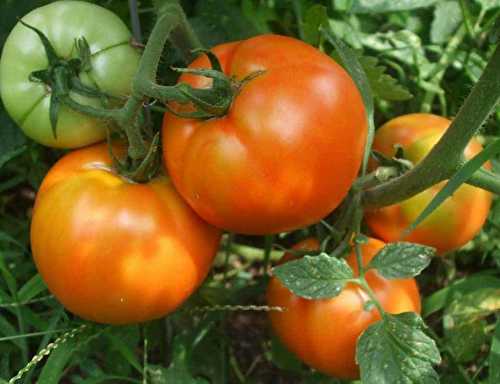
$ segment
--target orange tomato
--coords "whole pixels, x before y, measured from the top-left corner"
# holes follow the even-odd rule
[[[271,325],[274,331],[285,345],[299,358],[310,366],[326,374],[343,379],[359,379],[359,368],[355,362],[356,343],[359,336],[373,323],[381,319],[375,307],[369,310],[365,309],[365,303],[370,299],[363,289],[354,283],[347,284],[339,295],[331,299],[309,300],[298,297],[286,288],[277,278],[272,277],[267,292],[267,305],[283,307],[285,312],[270,312]],[[388,280],[382,277],[376,271],[370,270],[366,275],[367,281],[385,311],[395,314],[409,311],[420,312],[420,295],[414,279]],[[363,263],[365,266],[385,244],[373,238],[361,247]],[[293,247],[299,249],[319,249],[318,241],[309,239]],[[354,250],[346,260],[357,276],[358,271]],[[284,258],[291,257],[286,254]]]
[[[440,254],[456,249],[470,241],[480,230],[488,215],[491,203],[491,193],[469,185],[463,185],[411,233],[403,240],[435,247]],[[450,120],[442,117],[430,114],[416,113],[398,117],[389,121],[377,130],[374,142],[373,148],[389,157],[395,154],[395,144],[399,144],[403,147],[405,157],[415,164],[424,158],[444,133],[450,124]],[[446,182],[444,181],[428,189],[405,201],[380,209],[367,211],[365,215],[367,224],[375,235],[385,241],[391,242],[400,240],[404,231],[409,227],[437,193],[443,188]],[[470,159],[482,150],[482,146],[476,139],[472,139],[465,151],[465,158]]]
[[[367,122],[361,97],[352,79],[334,60],[312,47],[296,39],[274,35],[262,35],[242,41],[219,45],[212,50],[220,61],[224,72],[240,80],[257,71],[265,71],[241,88],[226,116],[202,121],[180,118],[170,113],[165,114],[163,130],[163,146],[166,165],[179,192],[200,216],[213,225],[236,232],[250,234],[267,234],[296,229],[316,222],[333,210],[345,197],[359,170],[366,138]],[[179,80],[198,88],[208,87],[212,81],[204,77],[184,73]],[[190,68],[210,68],[210,63],[205,55],[191,63]]]
[[[31,227],[31,244],[35,263],[48,288],[67,309],[83,318],[103,323],[118,324],[141,322],[160,317],[174,310],[189,297],[207,275],[218,246],[221,234],[219,230],[202,221],[180,197],[166,177],[159,177],[145,184],[137,184],[114,173],[106,145],[97,145],[72,152],[57,162],[46,176],[37,195]]]

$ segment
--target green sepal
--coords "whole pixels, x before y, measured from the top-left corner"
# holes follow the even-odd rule
[[[29,76],[29,80],[33,82],[40,82],[45,84],[49,84],[51,80],[51,74],[49,70],[39,70],[37,71],[33,71]]]
[[[91,54],[90,47],[85,37],[81,37],[77,39],[75,39],[75,45],[77,49],[78,53],[78,57],[80,61],[81,65],[81,71],[88,72],[92,69],[91,62]]]
[[[26,23],[21,19],[20,18],[19,22],[26,27],[34,31],[39,37],[44,47],[47,57],[49,64],[49,66],[56,65],[59,60],[59,58],[56,53],[55,50],[50,42],[43,32],[42,32],[38,29]]]
[[[53,135],[55,140],[57,140],[57,129],[56,131],[57,126],[58,116],[60,108],[60,102],[56,94],[57,93],[52,92],[50,98],[49,116]]]

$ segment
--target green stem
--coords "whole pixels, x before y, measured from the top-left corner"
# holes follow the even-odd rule
[[[492,172],[481,168],[472,175],[467,182],[469,184],[483,189],[494,193],[500,195],[500,177]]]
[[[272,248],[273,241],[274,239],[274,235],[266,235],[265,238],[264,255],[263,259],[264,269],[264,273],[266,273],[269,265]]]
[[[97,118],[103,119],[116,120],[121,113],[121,109],[112,109],[98,108],[86,105],[81,104],[73,100],[68,94],[64,96],[60,96],[59,99],[63,104],[76,111]]]
[[[370,298],[370,299],[374,304],[382,317],[384,317],[386,313],[382,306],[378,300],[374,292],[369,285],[365,278],[360,276],[360,277],[356,282],[367,294]]]
[[[393,204],[407,199],[449,177],[460,168],[463,162],[463,152],[469,141],[494,109],[500,99],[500,46],[497,46],[481,77],[467,98],[450,127],[431,151],[422,161],[409,171],[401,176],[390,180],[377,186],[365,190],[363,204],[369,207],[381,207]]]
[[[133,82],[132,90],[134,95],[146,95],[155,81],[158,67],[163,50],[167,40],[172,31],[179,22],[180,17],[178,6],[174,4],[165,8],[159,17],[152,31],[144,51],[143,56],[140,62],[138,70]]]
[[[170,37],[170,40],[174,46],[178,49],[189,64],[197,55],[193,51],[197,49],[204,48],[188,21],[184,12],[180,12],[180,15],[178,21],[179,22],[177,26],[173,31]]]

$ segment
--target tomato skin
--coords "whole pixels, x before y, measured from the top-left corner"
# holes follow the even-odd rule
[[[245,85],[235,99],[227,115],[221,118],[199,121],[180,118],[168,112],[165,116],[163,130],[163,146],[166,165],[179,192],[200,216],[213,225],[239,233],[254,234],[274,233],[299,228],[316,222],[334,209],[345,196],[359,170],[366,138],[367,125],[363,103],[356,86],[344,70],[329,57],[301,41],[277,35],[262,35],[242,41],[219,45],[212,50],[218,57],[225,73],[241,79],[256,71],[265,71]],[[209,86],[210,79],[183,73],[179,81],[201,88]],[[191,63],[190,68],[206,68],[210,66],[205,55]]]
[[[30,81],[29,77],[32,72],[47,69],[48,63],[45,51],[38,35],[18,22],[6,40],[0,61],[0,94],[6,109],[13,119],[30,138],[44,145],[61,148],[72,148],[84,146],[103,140],[106,135],[106,122],[74,111],[64,106],[60,108],[57,126],[57,140],[53,135],[49,119],[50,89],[43,83]],[[89,44],[92,56],[90,72],[81,72],[80,79],[84,84],[95,87],[114,96],[124,96],[130,93],[132,79],[138,66],[140,55],[137,50],[130,45],[131,34],[121,19],[110,11],[97,5],[81,1],[57,1],[34,10],[21,19],[45,33],[60,58],[76,58],[75,38],[85,37]],[[80,103],[97,107],[102,106],[98,99],[86,97],[72,93],[71,97]]]
[[[336,298],[320,300],[309,300],[298,297],[286,288],[277,278],[272,277],[267,292],[267,301],[269,306],[279,306],[285,308],[285,312],[270,312],[269,314],[273,330],[284,344],[299,358],[310,366],[326,374],[343,379],[359,379],[359,369],[355,362],[356,342],[361,333],[374,322],[380,320],[380,316],[375,308],[369,311],[364,310],[364,303],[370,300],[367,294],[358,286],[352,283],[347,284],[341,293]],[[366,273],[366,279],[385,311],[394,314],[411,311],[420,312],[420,295],[414,279],[396,280],[387,280],[373,270]],[[363,263],[365,266],[384,245],[381,241],[371,238],[362,247]],[[356,259],[353,250],[346,260],[357,274]],[[309,238],[306,243],[299,243],[294,248],[303,249],[312,245]],[[319,248],[317,241],[314,248]]]
[[[463,185],[409,235],[403,240],[427,245],[435,247],[440,255],[458,248],[470,241],[480,230],[488,215],[492,198],[490,193],[481,189],[468,185]],[[418,163],[429,152],[451,123],[448,119],[430,114],[416,113],[401,116],[391,120],[377,130],[374,142],[373,149],[383,153],[388,156],[393,156],[395,152],[394,145],[399,143],[403,148],[405,156],[414,163]],[[380,209],[367,211],[365,215],[367,224],[375,235],[385,241],[391,242],[400,240],[403,233],[433,198],[444,186],[446,182],[442,182],[405,201]],[[465,156],[468,160],[482,150],[482,146],[476,139],[472,139],[466,148]]]
[[[106,145],[96,145],[69,153],[56,163],[46,176],[37,195],[31,227],[31,243],[34,260],[41,275],[50,290],[67,309],[83,318],[101,323],[122,324],[141,322],[161,317],[177,308],[201,283],[207,274],[217,250],[221,234],[219,230],[202,221],[181,198],[166,177],[158,177],[146,184],[135,184],[113,173]]]

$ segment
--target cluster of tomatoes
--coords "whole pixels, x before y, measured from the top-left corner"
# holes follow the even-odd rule
[[[106,122],[60,107],[56,138],[51,131],[49,113],[50,89],[29,75],[48,66],[45,51],[37,35],[18,23],[6,41],[0,63],[1,96],[7,110],[28,136],[45,145],[76,149],[59,160],[47,174],[37,194],[31,227],[31,245],[36,266],[51,292],[73,313],[96,322],[123,324],[150,320],[171,313],[193,293],[209,272],[223,230],[254,235],[291,231],[315,223],[334,210],[345,197],[359,172],[367,133],[367,122],[361,96],[349,75],[331,57],[296,39],[274,35],[264,35],[212,48],[226,74],[240,80],[257,71],[264,71],[243,87],[225,117],[202,120],[186,119],[167,112],[162,129],[165,172],[146,183],[138,184],[117,173],[105,143],[90,145],[105,139]],[[273,277],[268,290],[268,303],[287,310],[270,314],[273,327],[284,343],[304,361],[321,371],[340,377],[355,377],[359,374],[354,359],[355,341],[365,328],[379,318],[378,311],[364,308],[367,298],[362,289],[351,283],[338,297],[328,300],[307,300],[297,297]],[[60,57],[71,58],[74,53],[74,39],[84,34],[92,52],[90,69],[80,75],[83,81],[116,96],[126,96],[140,57],[129,44],[130,33],[118,17],[107,10],[83,1],[54,2],[27,15],[23,20],[45,32]],[[408,240],[434,246],[441,254],[465,244],[479,231],[488,213],[491,198],[488,193],[470,186],[463,186],[409,236]],[[406,158],[416,164],[442,135],[451,122],[436,115],[414,114],[393,119],[378,130],[373,148],[391,158],[395,153],[395,144],[402,145]],[[387,242],[398,240],[403,232],[441,187],[436,186],[406,201],[366,214],[366,221],[375,236]],[[420,296],[414,279],[388,281],[372,271],[366,277],[386,312],[420,311]],[[211,79],[186,73],[178,80],[196,87],[209,87]],[[365,263],[383,247],[383,241],[372,239],[362,247]],[[211,68],[205,54],[194,61],[189,68]],[[482,147],[473,140],[465,152],[466,158],[475,155]],[[297,247],[311,249],[319,247],[311,238]],[[51,26],[54,19],[64,20],[67,27],[60,30]],[[81,103],[92,105],[95,100],[74,94]],[[124,148],[116,144],[115,153],[124,153]],[[348,263],[357,270],[352,254]],[[92,18],[80,17],[91,11]]]

